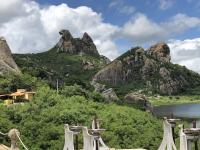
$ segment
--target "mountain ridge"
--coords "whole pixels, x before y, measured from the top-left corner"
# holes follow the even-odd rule
[[[14,59],[24,72],[28,73],[32,75],[49,81],[51,86],[56,87],[56,80],[60,80],[59,81],[60,86],[65,84],[69,85],[78,84],[88,87],[92,87],[89,82],[94,74],[101,68],[111,62],[108,58],[99,54],[96,47],[93,42],[90,36],[85,32],[82,38],[73,38],[71,34],[68,30],[61,30],[60,32],[61,36],[60,40],[49,50],[41,53],[33,54],[14,54]]]
[[[147,93],[156,93],[169,95],[176,94],[183,92],[187,89],[195,87],[200,85],[200,75],[182,66],[170,62],[171,60],[170,49],[168,45],[164,43],[159,43],[152,46],[146,50],[141,47],[132,48],[111,62],[104,56],[99,55],[98,51],[91,37],[85,32],[82,38],[73,38],[71,34],[68,30],[60,30],[61,37],[57,44],[51,49],[45,52],[36,54],[17,54],[13,55],[16,62],[23,71],[29,73],[34,76],[44,79],[49,80],[51,85],[55,88],[56,80],[59,80],[61,85],[81,84],[85,87],[91,88],[90,81],[96,82],[104,85],[110,88],[114,88],[119,95],[126,95],[128,92],[141,90]]]
[[[119,89],[119,86],[123,87],[129,91],[134,90],[139,90],[150,91],[153,93],[168,94],[166,95],[176,94],[184,91],[185,89],[194,87],[200,85],[200,76],[199,74],[187,69],[187,68],[170,62],[171,58],[170,53],[170,49],[168,45],[164,43],[159,43],[150,47],[149,49],[145,50],[141,47],[136,47],[131,49],[117,58],[112,62],[102,69],[93,77],[93,81],[107,85]],[[128,90],[126,86],[130,86]],[[133,84],[131,87],[129,84]]]

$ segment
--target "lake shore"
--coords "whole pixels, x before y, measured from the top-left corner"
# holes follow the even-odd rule
[[[200,104],[200,95],[190,95],[184,96],[186,95],[181,95],[179,96],[153,96],[149,97],[149,99],[150,103],[154,106],[168,105],[177,104]]]

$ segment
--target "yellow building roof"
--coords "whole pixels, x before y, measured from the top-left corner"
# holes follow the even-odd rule
[[[11,94],[9,95],[11,96],[22,96],[26,93],[16,92]]]

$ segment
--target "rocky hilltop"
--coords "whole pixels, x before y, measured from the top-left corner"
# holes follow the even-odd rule
[[[10,48],[9,47],[5,39],[6,38],[1,37],[0,40],[0,75],[2,75],[8,73],[20,73],[20,71],[17,65],[13,59]]]
[[[82,55],[87,54],[97,56],[99,56],[99,54],[95,45],[93,42],[92,38],[86,33],[85,32],[82,38],[74,38],[68,30],[61,30],[60,32],[61,38],[57,44],[56,46],[57,50],[57,52],[64,52],[70,54],[77,54]]]
[[[145,50],[141,47],[136,47],[131,49],[99,71],[94,77],[93,80],[95,82],[100,83],[114,87],[118,89],[121,88],[127,89],[127,92],[134,90],[144,90],[162,94],[166,94],[170,95],[182,92],[188,88],[194,87],[200,84],[200,75],[184,67],[171,63],[170,49],[167,44],[163,43],[159,43],[148,48],[150,49]]]
[[[56,80],[59,80],[59,83],[64,85],[65,84],[70,85],[77,84],[89,87],[90,83],[89,82],[96,73],[107,64],[111,62],[107,57],[99,55],[97,49],[90,36],[85,32],[82,38],[73,38],[71,34],[68,30],[61,30],[59,33],[62,35],[58,43],[51,49],[41,53],[33,54],[14,54],[14,58],[16,62],[23,71],[28,73],[32,75],[49,81],[51,86],[55,87]]]

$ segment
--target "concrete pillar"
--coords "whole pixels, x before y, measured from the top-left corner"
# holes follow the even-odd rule
[[[16,129],[11,129],[8,134],[9,139],[10,137],[11,142],[11,146],[10,150],[19,150],[19,147],[17,142],[19,141],[17,134],[18,135],[20,136],[20,132]]]

